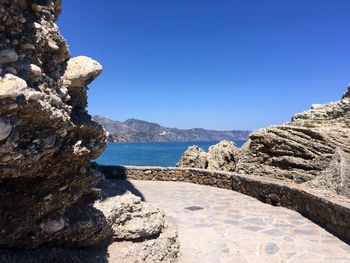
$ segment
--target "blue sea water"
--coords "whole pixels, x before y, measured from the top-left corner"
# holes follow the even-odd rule
[[[167,166],[171,167],[176,165],[184,151],[191,145],[197,145],[207,151],[210,146],[219,143],[216,141],[204,142],[149,142],[115,143],[108,143],[107,147],[100,157],[95,161],[99,164],[110,165],[119,165],[142,166]],[[237,146],[241,147],[245,141],[236,141]]]

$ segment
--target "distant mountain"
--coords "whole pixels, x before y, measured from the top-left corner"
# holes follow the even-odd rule
[[[109,134],[109,141],[118,142],[133,142],[150,141],[155,142],[178,141],[202,141],[241,140],[247,140],[251,131],[243,131],[239,130],[227,131],[221,131],[207,130],[200,128],[188,129],[188,130],[164,127],[158,124],[136,119],[129,119],[124,122],[114,121],[97,115],[92,118],[102,125]]]

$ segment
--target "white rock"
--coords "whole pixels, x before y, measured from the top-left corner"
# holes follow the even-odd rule
[[[25,98],[29,101],[37,101],[41,100],[44,96],[44,94],[38,91],[31,90],[27,90],[24,92]]]
[[[53,94],[51,94],[50,97],[50,104],[54,106],[60,106],[58,105],[62,104],[62,100],[57,96]]]
[[[59,46],[55,43],[53,41],[49,41],[48,45],[51,49],[55,51],[59,50]]]
[[[40,24],[36,22],[33,23],[35,24],[33,24],[35,29],[39,29],[42,28],[41,24]]]
[[[62,97],[66,96],[68,91],[68,89],[64,87],[63,87],[59,89],[59,95]]]
[[[208,161],[208,165],[207,169],[211,170],[230,171],[235,171],[236,165],[238,161],[238,157],[239,151],[237,147],[234,142],[230,141],[223,140],[217,144],[210,147],[208,151],[207,159]]]
[[[7,98],[15,98],[18,96],[23,95],[24,92],[27,87],[27,85],[26,81],[18,77],[11,74],[6,74],[3,79],[0,80],[0,99]]]
[[[0,116],[0,141],[5,140],[10,134],[12,130],[12,126],[2,118]]]
[[[80,87],[84,86],[88,84],[93,80],[100,74],[102,70],[102,66],[96,61],[90,58],[84,56],[80,56],[71,59],[67,62],[67,66],[63,77],[64,81],[69,81],[71,82],[71,86],[76,87]]]
[[[0,64],[12,63],[17,61],[18,59],[18,55],[14,49],[5,49],[0,51]]]
[[[29,69],[32,75],[38,77],[36,76],[40,76],[42,73],[42,72],[41,68],[34,64],[30,64],[29,67]]]

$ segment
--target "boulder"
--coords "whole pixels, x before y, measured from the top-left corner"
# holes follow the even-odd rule
[[[236,165],[237,161],[238,163],[238,158],[239,150],[234,142],[224,140],[215,145],[210,147],[208,151],[207,158],[208,164],[207,169],[211,170],[230,171],[235,171]]]
[[[197,146],[194,145],[189,147],[182,156],[180,160],[177,164],[176,166],[179,167],[198,168],[206,169],[208,165],[207,157],[207,153],[202,149]]]
[[[26,81],[18,77],[11,74],[7,74],[1,79],[0,80],[0,99],[5,99],[7,98],[14,99],[23,94],[27,87],[27,85]]]
[[[97,185],[101,192],[100,200],[98,200],[94,203],[94,207],[103,213],[109,225],[111,226],[113,242],[108,249],[112,261],[115,262],[176,262],[179,255],[179,248],[178,233],[176,227],[168,221],[162,211],[141,200],[141,198],[132,194],[120,185],[118,180],[106,180],[102,173],[99,177],[103,178]]]
[[[88,57],[84,56],[79,56],[68,60],[66,69],[62,78],[71,82],[70,86],[75,87],[80,87],[84,86],[88,84],[96,78],[102,71],[102,66],[96,61]]]
[[[141,201],[141,198],[131,194],[130,191],[122,195],[111,197],[95,202],[94,207],[99,210],[102,211],[113,231],[113,238],[116,240],[132,240],[148,238],[160,234],[165,222],[165,216],[163,212],[149,204]]]

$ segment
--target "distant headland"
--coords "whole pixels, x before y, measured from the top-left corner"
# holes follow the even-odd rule
[[[228,131],[222,131],[208,130],[200,128],[186,129],[170,128],[159,125],[159,124],[136,119],[129,119],[123,122],[113,120],[97,115],[92,118],[102,125],[108,133],[108,142],[158,142],[181,141],[213,141],[230,140],[234,141],[241,140],[247,140],[251,132],[251,131],[236,130]]]

